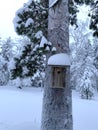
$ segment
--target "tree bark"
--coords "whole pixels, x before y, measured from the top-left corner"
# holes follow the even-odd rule
[[[72,120],[72,97],[70,83],[70,67],[67,67],[66,71],[65,72],[65,86],[62,90],[62,88],[52,88],[52,71],[51,67],[47,66],[46,71],[46,82],[44,88],[43,104],[42,115],[42,119],[41,130],[71,130],[73,129]],[[48,39],[53,45],[57,49],[57,53],[61,53],[61,52],[69,54],[69,21],[68,4],[68,0],[58,0],[58,1],[54,6],[50,7],[49,8],[49,12],[48,31]],[[49,54],[47,58],[50,56]],[[51,0],[50,1],[51,3]]]

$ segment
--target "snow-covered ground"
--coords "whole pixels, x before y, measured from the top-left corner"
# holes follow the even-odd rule
[[[33,88],[18,89],[10,87],[0,87],[0,130],[40,130],[41,115],[42,107],[42,100],[43,92],[41,89]],[[98,99],[97,95],[93,100],[86,100],[80,99],[77,93],[75,92],[73,92],[73,118],[74,130],[98,130],[98,111],[97,113],[98,107]]]

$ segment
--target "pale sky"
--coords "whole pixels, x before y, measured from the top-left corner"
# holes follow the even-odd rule
[[[13,37],[17,36],[14,30],[13,22],[12,22],[15,15],[15,13],[21,6],[22,8],[23,3],[25,3],[29,0],[0,0],[0,37],[3,37],[1,38],[5,37],[9,37],[9,36]]]

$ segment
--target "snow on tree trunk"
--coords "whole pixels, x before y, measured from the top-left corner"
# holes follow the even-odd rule
[[[46,80],[44,88],[43,105],[42,115],[42,119],[41,130],[71,130],[73,129],[72,120],[72,102],[70,82],[70,67],[67,67],[65,74],[65,87],[63,88],[52,88],[52,71],[51,67],[47,66],[46,71]],[[49,8],[49,12],[48,31],[48,39],[53,45],[58,50],[55,52],[60,53],[69,53],[69,23],[68,18],[69,20],[68,5],[68,0],[57,0],[56,3]],[[48,55],[47,58],[48,59],[50,55]],[[51,0],[50,0],[50,4],[51,2]]]

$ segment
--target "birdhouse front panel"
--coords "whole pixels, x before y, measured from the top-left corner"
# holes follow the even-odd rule
[[[53,69],[52,73],[53,71],[52,76],[52,87],[55,88],[64,88],[65,86],[65,68],[59,67],[55,67],[51,68]]]

